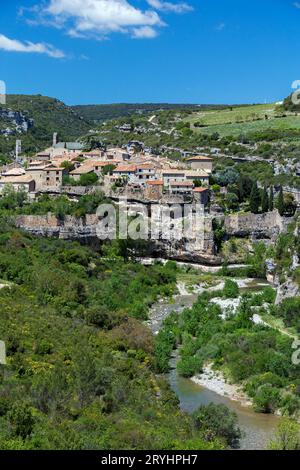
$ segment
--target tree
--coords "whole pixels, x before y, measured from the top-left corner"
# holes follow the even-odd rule
[[[285,211],[285,206],[284,201],[283,190],[281,186],[279,193],[277,201],[277,208],[279,212],[280,215],[283,216]]]
[[[75,166],[73,165],[75,164],[69,161],[65,161],[61,163],[61,168],[63,168],[69,172],[73,170],[74,170]]]
[[[264,413],[274,413],[279,404],[280,400],[280,390],[270,384],[265,384],[259,387],[253,399],[254,404],[256,411]]]
[[[257,214],[259,211],[261,200],[260,193],[257,184],[257,182],[254,182],[252,188],[250,196],[250,203],[249,201],[250,207],[250,211],[255,214]]]
[[[2,196],[0,199],[0,208],[3,209],[14,210],[20,207],[22,207],[28,203],[28,196],[25,190],[21,189],[19,191],[15,191],[15,190],[11,184],[6,184],[8,185],[5,185],[2,192]]]
[[[215,177],[216,183],[221,185],[222,186],[226,186],[230,184],[233,184],[237,182],[239,178],[239,174],[236,170],[229,168],[228,168],[224,170],[217,173],[216,173]]]
[[[102,175],[108,175],[112,174],[113,170],[114,171],[116,167],[116,165],[112,164],[108,164],[103,167],[102,168]]]
[[[270,189],[269,204],[269,210],[270,212],[274,210],[274,192],[273,187],[272,185]]]
[[[16,402],[12,407],[8,414],[8,418],[13,430],[14,434],[23,438],[24,439],[31,434],[33,429],[34,424],[34,420],[29,403]]]
[[[225,201],[224,200],[227,210],[237,210],[239,206],[239,201],[238,196],[234,193],[230,192],[226,194]]]
[[[228,409],[225,405],[221,404],[217,405],[212,403],[207,406],[200,406],[196,412],[194,412],[193,417],[196,428],[203,432],[207,440],[211,440],[218,436],[222,436],[225,440],[227,445],[236,448],[239,446],[239,441],[242,436],[241,431],[238,426],[238,419],[236,414]]]
[[[217,219],[213,219],[213,227],[214,239],[214,243],[218,252],[221,250],[223,241],[226,234],[226,231],[224,227],[224,223],[223,222],[219,222]]]
[[[253,180],[249,177],[245,175],[241,175],[237,183],[238,189],[238,193],[240,202],[244,202],[248,197],[248,196],[251,192],[253,184]]]
[[[269,198],[268,194],[267,189],[268,188],[264,187],[262,195],[262,212],[265,213],[269,211]]]
[[[292,194],[286,194],[284,198],[284,213],[288,216],[293,216],[295,213],[297,208],[297,204]]]
[[[300,450],[300,426],[294,421],[284,417],[281,421],[275,434],[275,438],[270,442],[269,447],[270,450]]]
[[[94,172],[86,174],[80,176],[79,185],[84,186],[89,186],[94,184],[98,181],[98,177]]]

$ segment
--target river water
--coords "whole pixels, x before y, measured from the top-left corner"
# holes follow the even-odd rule
[[[180,377],[177,373],[176,368],[176,354],[175,352],[170,362],[172,368],[168,376],[171,387],[180,401],[180,406],[183,411],[190,413],[196,410],[199,406],[208,404],[212,402],[216,404],[223,403],[236,413],[238,417],[240,427],[244,435],[240,442],[242,450],[262,450],[266,448],[274,433],[279,423],[280,418],[273,415],[267,415],[254,412],[251,407],[242,406],[239,402],[230,399],[219,395],[214,392],[194,383],[191,380]],[[179,295],[174,298],[174,302],[170,303],[163,301],[157,303],[151,308],[149,325],[154,335],[158,333],[165,318],[174,311],[180,312],[185,308],[191,307],[198,297],[195,295]]]

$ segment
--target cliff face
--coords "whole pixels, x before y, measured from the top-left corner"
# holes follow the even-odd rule
[[[96,229],[98,220],[96,215],[88,215],[84,218],[77,218],[70,216],[65,216],[63,220],[61,220],[54,215],[49,214],[44,216],[37,216],[33,215],[19,216],[15,217],[15,225],[19,228],[23,229],[32,234],[38,236],[51,237],[55,237],[63,239],[78,240],[82,240],[97,237]]]
[[[222,258],[215,255],[214,236],[211,217],[204,216],[200,225],[192,228],[188,237],[184,235],[178,239],[170,237],[165,238],[161,225],[154,240],[149,240],[149,255],[174,259],[182,261],[215,265],[222,265]],[[96,214],[87,215],[83,218],[76,218],[72,216],[66,216],[61,220],[50,214],[43,216],[18,216],[15,220],[16,226],[37,236],[52,237],[69,240],[75,240],[94,245],[100,245],[105,238],[105,233]],[[284,232],[288,225],[289,221],[280,217],[277,211],[260,215],[249,214],[243,215],[234,215],[225,217],[224,226],[228,235],[236,237],[248,237],[254,239],[267,239],[274,240],[278,234]],[[157,219],[162,219],[162,209],[158,206]],[[138,206],[131,205],[127,208],[136,213]],[[175,220],[174,225],[183,223],[181,219]],[[149,227],[151,222],[149,218]]]
[[[0,129],[0,134],[9,135],[19,133],[27,133],[29,129],[33,128],[34,122],[32,119],[27,118],[24,114],[18,111],[14,111],[9,109],[4,109],[0,108],[0,122],[3,121],[2,125],[3,129]]]
[[[252,239],[268,239],[273,240],[281,233],[285,232],[291,220],[280,216],[277,210],[273,210],[275,211],[262,214],[237,214],[226,216],[224,220],[224,227],[228,235],[242,238],[244,237],[248,237]]]
[[[51,237],[56,237],[61,239],[76,240],[86,243],[93,244],[101,244],[101,240],[105,239],[102,227],[96,214],[87,215],[83,218],[77,218],[70,216],[66,216],[64,220],[60,220],[54,215],[49,214],[44,216],[18,216],[15,220],[15,225],[20,228],[36,236]],[[158,233],[156,240],[149,240],[149,248],[153,256],[167,257],[171,259],[201,263],[217,264],[222,262],[220,258],[214,256],[214,243],[211,219],[206,218],[200,232],[193,232],[191,237],[178,240],[174,239],[164,239],[162,233]]]

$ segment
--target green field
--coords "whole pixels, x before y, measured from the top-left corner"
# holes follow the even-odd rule
[[[186,119],[192,124],[194,130],[200,133],[210,134],[217,133],[223,136],[229,135],[236,136],[269,129],[281,130],[288,129],[300,129],[300,116],[290,114],[285,117],[275,117],[282,114],[277,111],[276,104],[265,104],[261,105],[256,105],[237,108],[229,108],[225,110],[194,113]],[[194,127],[195,122],[196,123],[208,127]]]

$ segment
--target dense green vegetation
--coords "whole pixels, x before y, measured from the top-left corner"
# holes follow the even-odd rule
[[[51,145],[53,132],[58,131],[60,141],[83,139],[88,149],[110,145],[117,146],[125,145],[130,141],[141,141],[154,152],[178,160],[183,158],[183,151],[209,152],[213,148],[218,148],[221,154],[227,155],[227,158],[217,158],[217,169],[232,168],[244,173],[269,187],[273,185],[292,185],[300,187],[299,179],[292,170],[290,173],[281,172],[274,177],[273,169],[268,160],[276,160],[284,166],[287,161],[298,162],[300,158],[300,117],[273,104],[246,106],[210,106],[159,104],[124,104],[80,106],[69,107],[55,99],[39,96],[9,95],[7,107],[22,112],[25,116],[34,120],[34,125],[28,132],[20,135],[25,153],[31,154]],[[14,148],[16,135],[5,137],[0,135],[0,161],[6,161]],[[254,156],[266,159],[266,163],[257,161],[245,166],[231,160],[231,156],[237,157]],[[129,124],[131,128],[130,132],[122,132],[119,128],[123,124]],[[0,118],[0,128],[6,129],[9,123]],[[229,195],[229,203],[235,205],[235,196]],[[102,123],[100,127],[90,132],[95,123]],[[154,115],[155,119],[150,122],[149,117]]]
[[[193,417],[197,427],[205,431],[207,438],[215,438],[218,436],[225,438],[228,445],[234,448],[239,446],[239,441],[242,436],[241,430],[239,429],[237,415],[229,410],[226,406],[221,404],[217,405],[211,403],[207,406],[201,406],[193,415]]]
[[[14,189],[8,186],[4,190],[1,198],[0,199],[0,215],[8,217],[8,216],[19,215],[44,215],[51,213],[61,219],[68,215],[72,215],[76,217],[82,217],[86,215],[95,213],[99,205],[107,201],[102,192],[100,191],[82,196],[77,200],[70,200],[67,196],[63,195],[56,197],[52,197],[46,194],[42,195],[34,201],[30,202],[26,193],[21,191],[17,192],[13,190]]]
[[[86,120],[100,123],[103,121],[125,117],[129,117],[133,114],[141,114],[154,113],[163,110],[181,110],[194,111],[199,109],[223,109],[224,105],[204,105],[182,104],[155,103],[147,104],[134,104],[124,103],[122,104],[83,105],[73,106],[72,109]]]
[[[58,132],[60,141],[72,141],[78,139],[90,129],[91,124],[80,116],[72,109],[57,99],[46,97],[39,95],[8,95],[6,106],[0,105],[0,109],[9,109],[20,112],[30,119],[33,119],[33,127],[26,133],[5,137],[0,135],[0,155],[7,157],[10,152],[14,150],[16,138],[21,139],[23,152],[28,153],[34,153],[52,145],[52,137],[54,132]],[[12,124],[6,123],[4,127],[9,127],[14,128]],[[0,129],[1,127],[1,117],[0,119]]]
[[[0,449],[201,449],[224,448],[228,441],[220,434],[206,437],[206,431],[178,409],[176,399],[164,380],[154,375],[153,340],[149,329],[136,319],[146,317],[148,306],[160,295],[169,295],[174,291],[176,277],[173,265],[145,267],[138,264],[124,262],[107,248],[105,258],[79,244],[47,239],[34,239],[18,231],[3,228],[3,222],[0,237],[0,277],[10,283],[0,291],[0,338],[7,343],[8,366],[1,366],[0,387]]]
[[[258,312],[262,315],[266,308],[266,304],[272,305],[275,299],[272,290],[268,289],[259,294],[243,294],[238,311],[233,315],[227,315],[226,319],[221,318],[222,309],[216,304],[209,301],[215,297],[229,296],[237,295],[232,285],[227,283],[223,292],[205,293],[199,296],[198,300],[192,309],[187,309],[180,315],[174,314],[166,320],[164,327],[157,337],[156,342],[156,350],[157,366],[159,370],[166,370],[168,358],[174,348],[180,343],[180,359],[177,366],[179,373],[187,378],[201,372],[205,364],[212,363],[215,368],[222,371],[229,381],[241,384],[248,395],[253,401],[255,410],[267,413],[271,413],[278,409],[289,415],[298,415],[300,407],[300,381],[299,376],[300,366],[293,365],[291,359],[293,338],[282,334],[278,331],[262,325],[256,325],[252,320],[253,313]]]
[[[300,450],[300,427],[298,423],[294,421],[287,418],[283,418],[280,423],[274,437],[270,443],[269,448],[270,450],[291,451]]]

